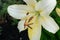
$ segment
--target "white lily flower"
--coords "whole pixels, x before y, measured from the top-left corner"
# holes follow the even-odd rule
[[[56,11],[59,16],[60,16],[60,8],[56,8]]]
[[[54,19],[49,16],[51,12],[52,12],[56,5],[56,0],[42,0],[38,2],[36,0],[24,0],[24,2],[26,2],[27,5],[12,5],[8,7],[8,13],[9,13],[9,15],[11,15],[13,17],[17,19],[21,19],[21,21],[18,23],[18,28],[20,32],[28,28],[28,35],[30,40],[40,40],[40,37],[41,37],[41,29],[42,29],[42,26],[43,26],[43,28],[45,28],[48,31],[52,33],[56,33],[59,30],[59,26],[56,24],[56,22],[54,21]],[[41,26],[41,25],[43,25]]]

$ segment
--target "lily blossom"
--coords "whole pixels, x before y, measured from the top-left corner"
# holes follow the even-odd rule
[[[28,29],[28,35],[30,40],[40,40],[42,27],[43,25],[43,29],[44,28],[48,31],[54,34],[55,33],[59,30],[59,27],[56,23],[53,18],[49,16],[51,12],[52,12],[56,5],[56,0],[41,0],[38,2],[35,0],[22,0],[27,4],[25,5],[20,4],[20,5],[17,4],[9,6],[7,10],[10,16],[11,15],[13,18],[20,19],[22,20],[18,23],[18,28],[20,32],[26,29]]]
[[[58,8],[56,8],[56,11],[59,16],[60,16],[60,9]]]

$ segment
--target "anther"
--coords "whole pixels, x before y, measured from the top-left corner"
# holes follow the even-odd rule
[[[28,13],[25,15],[29,15],[29,11]]]
[[[29,22],[33,19],[33,15],[32,18],[31,16],[28,22]]]

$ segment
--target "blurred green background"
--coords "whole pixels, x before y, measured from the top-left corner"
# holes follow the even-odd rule
[[[5,25],[3,24],[8,23],[12,26],[13,26],[17,25],[19,20],[15,19],[11,17],[10,18],[10,14],[9,16],[7,12],[7,8],[9,5],[16,4],[26,4],[22,1],[24,0],[0,0],[0,35],[2,35],[3,30],[4,31],[2,26],[1,25]],[[42,31],[41,40],[60,40],[60,30],[58,30],[56,34],[49,33],[48,31],[43,28]],[[50,15],[54,20],[55,18],[55,20],[60,27],[60,17],[57,15],[55,9],[57,8],[55,8],[51,14]],[[60,0],[57,0],[57,5],[55,6],[59,8],[60,8]],[[8,20],[8,21],[7,22],[7,20]]]

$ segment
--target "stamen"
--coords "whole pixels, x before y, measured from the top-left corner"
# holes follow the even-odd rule
[[[29,22],[33,19],[33,15],[32,18],[31,16],[28,22]]]
[[[24,23],[24,29],[27,25],[31,30],[32,28],[26,23]]]
[[[33,16],[31,17],[30,18],[27,23],[27,19],[26,19],[24,24],[24,28],[29,27],[31,29],[33,29],[29,26],[33,24],[34,23],[29,23],[33,18]]]
[[[31,23],[27,25],[32,25],[34,23]]]
[[[32,29],[29,25],[27,26],[31,29]]]
[[[24,28],[29,24],[26,23],[27,19],[26,19],[24,24]]]

